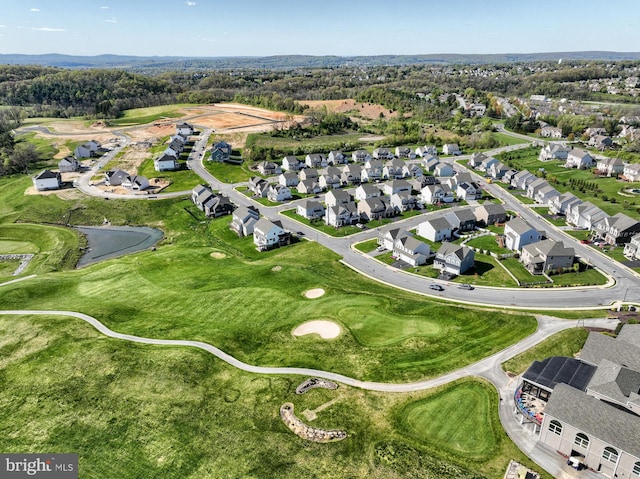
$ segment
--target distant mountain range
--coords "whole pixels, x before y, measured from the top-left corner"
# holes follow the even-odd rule
[[[113,55],[109,54],[94,56],[78,56],[59,54],[26,55],[18,54],[0,54],[0,64],[21,65],[36,65],[77,69],[96,68],[116,68],[141,71],[156,69],[166,70],[233,69],[270,69],[311,68],[353,66],[393,66],[423,64],[490,64],[544,61],[592,61],[596,60],[605,61],[640,60],[640,52],[623,52],[586,51],[574,52],[492,54],[439,54],[417,55],[342,56],[285,55],[262,57],[164,57],[154,56],[150,57]]]

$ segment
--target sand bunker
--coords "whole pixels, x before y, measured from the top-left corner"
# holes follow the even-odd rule
[[[323,320],[314,320],[302,324],[293,330],[293,336],[301,336],[309,334],[319,334],[324,339],[330,339],[338,337],[341,333],[341,329],[339,325],[331,321]]]
[[[227,256],[224,253],[215,251],[217,252],[211,252],[211,257],[215,259],[223,259]]]
[[[325,294],[325,290],[321,288],[315,288],[317,289],[312,289],[305,292],[305,297],[309,299],[313,299],[318,298],[324,295]]]

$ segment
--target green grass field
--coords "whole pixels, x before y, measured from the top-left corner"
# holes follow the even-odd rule
[[[142,163],[138,169],[138,174],[150,178],[163,178],[168,180],[171,182],[169,186],[162,190],[162,192],[173,192],[190,190],[202,183],[202,179],[192,171],[188,169],[183,169],[175,171],[165,171],[159,172],[154,169],[154,163],[152,158],[148,158]]]
[[[188,104],[175,104],[173,105],[166,105],[134,109],[124,111],[123,116],[113,120],[109,120],[108,122],[110,126],[127,126],[142,125],[159,120],[170,119],[176,119],[185,115],[179,112],[179,109],[193,105]]]
[[[516,374],[522,374],[531,364],[535,360],[542,360],[548,357],[555,356],[563,356],[572,357],[580,351],[588,335],[588,331],[580,326],[572,329],[559,332],[538,345],[502,364],[503,370],[512,372]]]
[[[252,176],[256,176],[257,172],[251,171],[245,161],[243,164],[239,165],[209,161],[205,159],[203,164],[207,171],[219,180],[226,183],[234,183],[247,182]]]
[[[481,381],[465,380],[431,391],[404,395],[367,392],[343,386],[334,391],[316,389],[300,396],[293,392],[303,377],[254,375],[242,372],[196,349],[140,345],[104,337],[84,322],[71,318],[39,316],[0,316],[1,357],[0,361],[1,383],[12,386],[0,388],[0,449],[8,453],[50,451],[79,453],[79,477],[104,479],[128,477],[149,478],[296,478],[300,477],[465,478],[499,477],[511,458],[530,464],[499,428],[495,391]],[[305,409],[314,409],[334,399],[335,403],[322,411],[309,425],[346,430],[348,438],[330,445],[305,442],[290,432],[277,415],[282,403],[292,401],[300,417]],[[450,417],[441,431],[429,419],[430,413],[439,424],[445,411]],[[465,408],[452,407],[463,400]]]

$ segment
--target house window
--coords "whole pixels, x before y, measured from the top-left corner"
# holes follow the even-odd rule
[[[636,462],[633,467],[632,472],[633,475],[640,477],[640,462]]]
[[[617,450],[611,447],[606,447],[603,453],[602,458],[610,462],[615,464],[616,463],[618,458],[618,454]]]
[[[560,422],[556,420],[552,420],[549,425],[549,431],[557,435],[561,435],[562,433],[562,426]]]
[[[589,439],[586,435],[582,433],[578,433],[575,439],[574,444],[585,449],[587,449],[589,445],[590,440]]]

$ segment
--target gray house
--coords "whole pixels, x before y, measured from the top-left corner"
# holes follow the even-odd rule
[[[564,246],[563,242],[557,242],[551,239],[541,240],[523,247],[520,259],[523,265],[533,274],[539,274],[565,270],[571,268],[575,257],[573,248]]]
[[[511,250],[518,250],[527,245],[540,241],[542,238],[542,233],[538,231],[521,218],[514,218],[506,223],[504,229],[505,243],[505,247]]]
[[[474,266],[474,251],[467,247],[448,242],[444,242],[437,252],[434,261],[434,267],[442,272],[446,272],[452,274],[459,275],[465,272]]]

